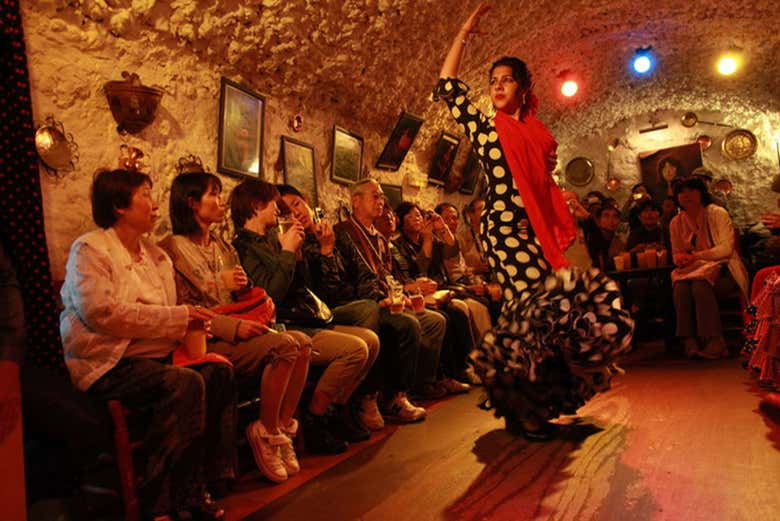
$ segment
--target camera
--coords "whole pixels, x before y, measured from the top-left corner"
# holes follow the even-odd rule
[[[319,224],[325,217],[325,211],[321,208],[316,206],[313,210],[313,220],[315,224]]]

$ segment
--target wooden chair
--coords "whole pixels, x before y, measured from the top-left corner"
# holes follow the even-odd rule
[[[138,483],[134,467],[133,456],[133,451],[141,445],[141,441],[131,441],[127,418],[129,412],[119,400],[109,400],[108,405],[109,413],[113,422],[115,458],[119,475],[120,491],[123,502],[126,521],[141,521],[140,505],[136,491]]]

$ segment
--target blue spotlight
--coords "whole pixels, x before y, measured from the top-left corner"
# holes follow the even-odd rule
[[[632,67],[635,73],[639,75],[645,75],[651,72],[655,64],[655,60],[650,47],[637,50],[632,62]]]

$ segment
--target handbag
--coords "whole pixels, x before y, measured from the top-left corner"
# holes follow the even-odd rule
[[[329,307],[308,287],[303,286],[297,289],[293,299],[288,299],[293,302],[292,306],[277,309],[277,320],[282,323],[292,325],[316,328],[323,328],[330,324],[333,320],[333,314]]]

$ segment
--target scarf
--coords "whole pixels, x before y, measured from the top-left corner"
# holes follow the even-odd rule
[[[539,240],[544,256],[554,270],[569,266],[569,262],[564,256],[563,252],[576,237],[576,227],[561,190],[547,173],[546,157],[557,149],[557,143],[544,125],[532,115],[527,115],[522,123],[498,110],[494,120],[497,133],[516,187],[521,196],[531,224]]]

